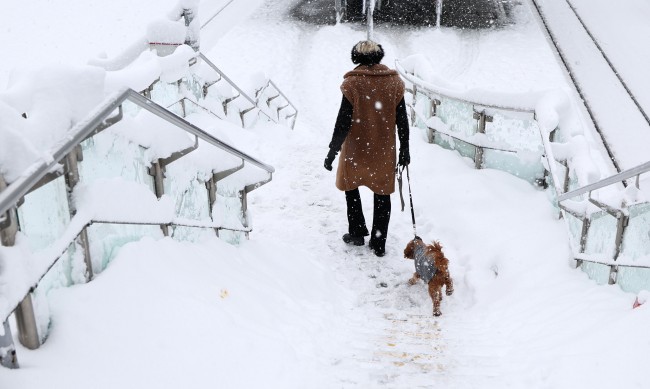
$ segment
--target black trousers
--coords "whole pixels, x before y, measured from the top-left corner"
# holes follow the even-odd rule
[[[384,249],[386,240],[391,211],[391,204],[390,195],[382,195],[374,194],[374,206],[373,221],[370,239],[370,244],[375,247]],[[360,194],[358,189],[346,191],[347,214],[349,225],[349,234],[356,237],[369,235],[368,231],[363,213]]]

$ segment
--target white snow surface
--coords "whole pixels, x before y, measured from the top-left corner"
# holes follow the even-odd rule
[[[649,385],[650,309],[646,303],[632,309],[636,296],[622,292],[617,286],[599,286],[573,267],[567,233],[545,193],[501,171],[472,169],[473,163],[427,142],[423,131],[411,128],[411,182],[418,236],[443,243],[455,284],[455,294],[443,298],[442,317],[431,317],[431,303],[424,285],[407,286],[414,264],[402,258],[402,250],[413,234],[409,208],[400,213],[399,194],[392,195],[393,209],[385,258],[376,257],[365,247],[347,247],[340,238],[347,228],[344,194],[334,187],[334,174],[322,168],[339,103],[342,75],[351,68],[349,49],[366,35],[364,29],[355,25],[315,26],[288,19],[288,2],[267,1],[247,20],[233,27],[208,53],[231,78],[245,81],[264,70],[301,109],[295,131],[280,125],[261,125],[232,136],[236,143],[245,141],[246,152],[277,168],[272,181],[249,195],[249,206],[255,217],[250,240],[235,248],[215,238],[195,243],[147,239],[124,246],[109,267],[90,283],[50,292],[51,325],[49,339],[37,350],[27,350],[16,341],[20,370],[0,369],[0,388],[100,388],[416,388],[645,388]],[[566,88],[566,81],[537,25],[522,8],[516,25],[498,30],[480,32],[376,27],[375,38],[386,48],[385,64],[415,54],[424,55],[439,78],[468,89],[492,89],[503,94]],[[29,33],[60,28],[35,23],[48,2],[34,0],[22,9],[19,2],[11,2],[8,10],[34,16]],[[101,5],[82,14],[113,31],[122,31]],[[86,190],[88,207],[111,193],[106,181]],[[361,190],[367,223],[372,221],[372,193]],[[17,261],[26,255],[18,248],[2,250],[5,260]],[[75,56],[48,53],[53,62],[75,61]],[[140,18],[150,14],[153,2],[141,2]],[[30,49],[15,47],[18,57],[29,61]],[[59,7],[48,10],[65,21],[65,12]],[[113,35],[110,40],[118,49],[125,40]],[[647,301],[647,293],[641,293],[638,302]]]

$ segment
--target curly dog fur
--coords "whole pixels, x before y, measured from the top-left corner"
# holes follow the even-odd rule
[[[404,257],[410,259],[415,259],[417,246],[425,246],[424,253],[427,260],[432,263],[437,270],[434,275],[428,283],[428,291],[433,303],[433,316],[441,316],[440,306],[442,299],[442,287],[446,286],[446,295],[450,296],[453,292],[453,282],[448,269],[449,260],[444,255],[441,244],[437,241],[429,245],[425,244],[420,238],[417,237],[408,243],[404,251]],[[416,271],[411,279],[408,281],[410,285],[414,285],[422,277]]]

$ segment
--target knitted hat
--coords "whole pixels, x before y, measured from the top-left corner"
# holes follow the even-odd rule
[[[380,63],[380,62],[384,56],[384,51],[381,45],[375,42],[368,40],[358,42],[352,49],[351,56],[352,62],[355,64],[367,65],[368,66]]]

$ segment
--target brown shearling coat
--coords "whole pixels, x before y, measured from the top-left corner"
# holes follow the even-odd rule
[[[345,97],[353,105],[353,112],[351,128],[341,148],[336,180],[336,187],[343,191],[352,190],[365,185],[375,194],[388,195],[395,192],[396,143],[396,114],[397,106],[404,96],[404,84],[397,72],[382,64],[377,64],[372,66],[360,66],[345,74],[341,89]]]

